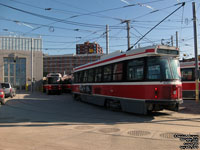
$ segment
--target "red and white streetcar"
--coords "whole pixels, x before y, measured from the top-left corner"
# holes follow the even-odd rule
[[[43,92],[46,92],[48,95],[54,93],[61,94],[62,92],[62,86],[61,82],[62,76],[60,73],[49,73],[47,76],[45,81],[42,82],[44,82],[43,85]]]
[[[196,85],[195,80],[195,61],[191,59],[187,59],[189,60],[185,60],[181,61],[180,65],[181,67],[182,83],[183,98],[186,99],[195,99],[195,90],[196,86],[194,85]],[[200,62],[199,63],[200,65]]]
[[[179,104],[182,103],[182,88],[180,70],[179,62],[178,58],[179,54],[179,50],[174,47],[165,46],[161,45],[156,45],[147,47],[130,50],[125,52],[117,51],[108,55],[103,56],[100,60],[74,68],[74,81],[72,89],[74,99],[80,99],[84,101],[98,105],[104,106],[110,108],[121,108],[122,111],[142,114],[146,114],[150,111],[157,111],[165,109],[176,110],[179,108]]]

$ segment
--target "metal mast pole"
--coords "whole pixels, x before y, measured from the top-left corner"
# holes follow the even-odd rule
[[[31,38],[31,92],[33,92],[33,38]]]
[[[198,45],[197,38],[197,34],[196,19],[196,13],[195,2],[192,2],[193,10],[193,19],[194,35],[194,43],[195,59],[195,74],[196,90],[195,89],[196,93],[195,91],[196,98],[196,102],[199,102],[199,72],[198,57],[198,50],[197,43]]]
[[[176,31],[176,46],[178,49],[178,31]]]
[[[108,56],[109,52],[109,27],[110,26],[106,25],[106,53]]]
[[[127,33],[128,47],[128,51],[130,48],[130,20],[128,20],[126,21],[127,25]]]
[[[171,36],[171,46],[173,46],[173,36]]]

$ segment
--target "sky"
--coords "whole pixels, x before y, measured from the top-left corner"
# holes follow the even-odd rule
[[[6,35],[32,37],[41,37],[43,41],[43,52],[50,55],[54,55],[71,54],[76,53],[76,44],[81,44],[87,41],[99,43],[105,54],[106,50],[106,25],[109,25],[109,48],[111,53],[117,50],[127,51],[127,29],[125,20],[130,20],[130,40],[131,46],[138,47],[148,46],[162,43],[167,44],[171,44],[171,38],[173,35],[173,44],[176,45],[176,30],[178,33],[178,42],[180,50],[180,57],[189,58],[194,57],[194,40],[193,25],[192,2],[195,2],[196,6],[197,22],[197,31],[199,31],[200,24],[198,19],[200,15],[200,0],[188,0],[186,1],[178,0],[102,0],[0,0],[0,35]],[[158,23],[160,24],[136,44],[135,43]],[[168,14],[170,16],[160,23]],[[182,2],[186,2],[184,7],[182,7]],[[175,11],[171,16],[170,14],[174,11]]]

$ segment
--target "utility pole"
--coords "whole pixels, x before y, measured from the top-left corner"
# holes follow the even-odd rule
[[[106,25],[106,53],[108,56],[109,52],[109,27],[110,26]]]
[[[127,20],[127,33],[128,47],[128,51],[130,48],[130,20]]]
[[[176,46],[178,49],[178,31],[176,31]]]
[[[125,20],[121,23],[126,23],[127,25],[127,39],[128,42],[127,45],[128,43],[127,47],[129,51],[131,47],[130,44],[130,20]]]
[[[31,92],[33,92],[33,38],[31,38]]]
[[[196,19],[196,13],[195,2],[192,2],[193,12],[193,20],[194,36],[194,44],[195,60],[195,78],[196,88],[195,92],[196,90],[195,94],[196,98],[196,102],[199,102],[199,72],[198,57],[198,50],[197,43],[198,45],[197,38],[197,34]]]
[[[171,36],[171,46],[173,46],[173,36]]]

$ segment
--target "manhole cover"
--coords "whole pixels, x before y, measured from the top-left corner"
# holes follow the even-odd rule
[[[177,135],[175,134],[180,135],[180,133],[174,133],[168,132],[170,133],[161,133],[160,136],[161,137],[163,138],[174,139],[174,135]]]
[[[94,128],[91,126],[78,126],[74,128],[80,130],[86,130]]]
[[[130,135],[137,136],[145,136],[150,134],[150,132],[146,131],[139,130],[133,130],[135,131],[130,131],[126,132]]]
[[[104,129],[100,129],[99,131],[105,133],[117,132],[121,130],[117,128],[102,128]]]

